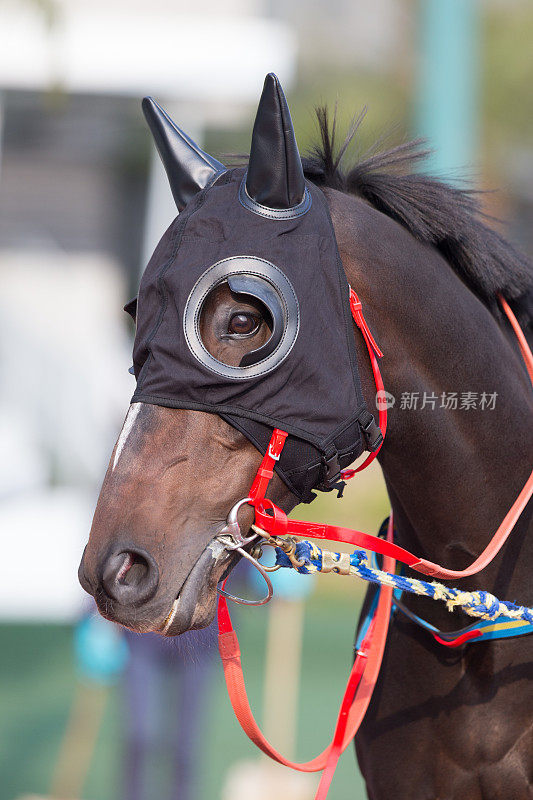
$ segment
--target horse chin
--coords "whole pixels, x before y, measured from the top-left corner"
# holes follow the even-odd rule
[[[165,636],[176,636],[188,631],[207,627],[214,619],[217,603],[217,585],[229,572],[238,560],[236,553],[229,553],[215,538],[205,549],[195,564],[185,581],[165,620],[158,632]]]

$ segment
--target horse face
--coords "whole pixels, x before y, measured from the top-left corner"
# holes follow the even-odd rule
[[[139,631],[163,631],[174,601],[179,596],[171,624],[165,633],[173,635],[209,624],[214,614],[217,583],[235,562],[235,556],[210,543],[224,525],[227,513],[237,500],[245,497],[261,459],[260,454],[247,438],[216,415],[190,410],[178,410],[140,402],[131,405],[113,453],[100,495],[88,543],[79,571],[81,583],[95,598],[101,613],[109,619]],[[207,350],[218,362],[238,367],[244,356],[265,345],[272,333],[272,319],[266,307],[254,297],[233,294],[227,283],[222,283],[209,296],[203,306],[200,321],[201,336]],[[282,481],[276,476],[271,487],[278,502],[288,508],[295,503]],[[243,509],[239,519],[243,526],[250,526],[252,519],[251,509]]]
[[[173,635],[209,624],[215,611],[217,584],[235,563],[235,557],[211,542],[224,525],[228,511],[238,499],[245,497],[261,458],[260,453],[245,437],[217,416],[197,411],[171,409],[152,404],[134,403],[130,408],[110,462],[100,494],[89,539],[79,570],[81,585],[93,595],[103,616],[137,631],[163,631],[174,602],[179,597],[171,625],[165,633]],[[291,505],[291,496],[281,480],[275,475],[271,497],[288,509]],[[217,338],[219,315],[227,312],[227,302],[221,303],[213,319],[212,336],[226,353],[229,340]],[[252,523],[251,509],[244,507],[239,518],[244,531]],[[236,350],[242,350],[242,340],[236,340]]]
[[[340,470],[362,453],[369,423],[359,378],[351,325],[349,292],[325,198],[318,188],[306,182],[285,98],[275,75],[266,79],[255,123],[248,169],[230,170],[198,149],[151,99],[144,103],[145,112],[168,174],[180,214],[162,238],[142,278],[136,310],[137,327],[133,357],[137,387],[101,491],[88,545],[80,567],[81,584],[94,595],[102,614],[137,630],[154,630],[174,634],[208,624],[214,613],[217,583],[235,562],[215,539],[235,503],[246,497],[274,427],[289,433],[268,493],[286,512],[300,500],[311,501],[314,488],[330,489],[340,477]],[[241,511],[241,526],[251,525],[252,509]]]

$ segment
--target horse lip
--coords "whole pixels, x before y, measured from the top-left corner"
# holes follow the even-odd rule
[[[170,612],[165,620],[161,629],[161,633],[164,635],[168,635],[168,633],[171,627],[176,615],[180,601],[180,595],[179,593],[171,608]]]
[[[95,590],[92,584],[87,577],[85,570],[84,559],[87,547],[85,546],[80,562],[78,569],[78,580],[81,586],[89,595],[94,596]]]
[[[206,627],[213,619],[216,607],[216,587],[224,575],[234,564],[233,554],[228,552],[220,542],[214,538],[206,547],[195,563],[191,571],[183,584],[167,615],[159,628],[158,632],[165,636],[175,636],[190,630]]]

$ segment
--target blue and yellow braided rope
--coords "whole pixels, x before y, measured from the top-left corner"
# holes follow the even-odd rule
[[[438,582],[429,582],[390,573],[374,567],[370,563],[364,550],[357,550],[350,554],[333,552],[321,548],[309,541],[304,540],[295,544],[294,553],[292,560],[280,547],[276,547],[276,565],[282,567],[291,567],[303,574],[326,572],[355,575],[369,582],[391,586],[396,589],[443,601],[451,612],[458,607],[470,616],[488,620],[494,620],[502,616],[516,620],[523,620],[533,625],[533,609],[506,601],[501,601],[488,592],[479,590],[470,592],[446,586]]]

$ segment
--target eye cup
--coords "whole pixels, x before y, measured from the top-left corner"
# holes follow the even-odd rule
[[[265,375],[274,369],[288,356],[297,338],[300,323],[298,301],[291,284],[283,272],[272,263],[260,258],[248,256],[235,256],[215,263],[198,278],[190,293],[184,308],[183,327],[186,341],[193,355],[206,367],[216,374],[232,379],[242,380]],[[227,309],[225,320],[219,317],[220,328],[205,328],[206,315],[213,307],[217,292],[223,291],[224,283],[229,287],[234,302]],[[212,336],[235,341],[235,347],[230,350],[218,349]],[[270,335],[266,341],[255,341],[251,338],[262,330]],[[248,339],[255,342],[251,350],[244,345],[237,347],[238,340]],[[244,352],[239,362],[233,363],[236,356]]]

